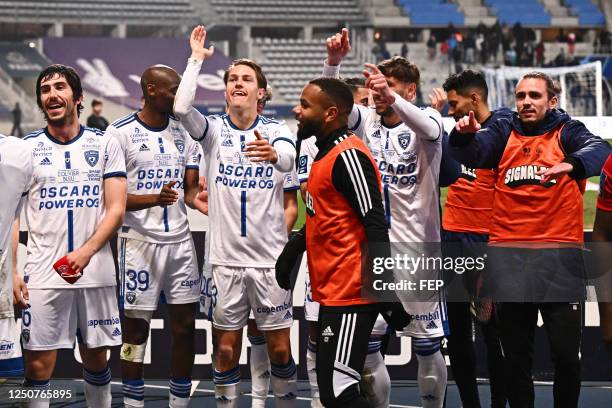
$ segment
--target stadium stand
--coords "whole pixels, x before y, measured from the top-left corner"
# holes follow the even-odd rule
[[[570,9],[572,14],[578,16],[579,22],[581,26],[601,26],[605,25],[605,16],[591,0],[564,0],[565,5]]]
[[[311,40],[289,39],[258,39],[253,44],[264,58],[260,61],[275,92],[280,95],[289,103],[294,104],[298,102],[300,93],[305,83],[320,75],[326,55],[324,39]],[[342,62],[342,75],[346,77],[353,76],[360,76],[363,69],[363,61],[371,60],[369,52],[364,45],[357,41],[353,46],[351,54]]]
[[[367,19],[359,6],[359,2],[355,0],[306,0],[299,2],[291,2],[289,6],[286,1],[278,0],[211,0],[210,2],[218,14],[223,17],[225,21],[242,22],[248,22],[252,24],[283,25],[292,24],[296,22],[308,22],[314,25],[324,23],[364,23]]]
[[[189,0],[131,0],[109,1],[85,0],[63,0],[54,2],[38,1],[0,1],[0,22],[29,22],[46,23],[95,21],[99,23],[122,22],[136,22],[143,25],[164,25],[189,24],[193,20],[194,10]]]

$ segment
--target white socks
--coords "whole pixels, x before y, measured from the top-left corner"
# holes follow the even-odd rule
[[[270,363],[268,355],[265,336],[254,336],[248,335],[248,339],[251,344],[250,359],[250,367],[252,386],[251,385],[252,401],[252,408],[264,408],[269,389],[270,381]]]

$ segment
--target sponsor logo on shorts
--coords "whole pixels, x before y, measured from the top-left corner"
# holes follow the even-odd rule
[[[436,320],[440,319],[440,316],[439,311],[432,313],[415,315],[411,313],[411,320],[416,321],[429,321]]]
[[[201,278],[196,278],[198,279],[192,279],[186,280],[181,282],[181,287],[187,287],[191,288],[196,286],[199,287],[201,282]]]
[[[261,313],[270,314],[278,312],[287,310],[292,307],[292,303],[286,303],[286,302],[281,305],[275,306],[268,306],[258,307],[256,310],[257,313]]]
[[[293,317],[292,313],[290,311],[286,311],[288,312],[286,313],[283,319],[286,320],[292,319]]]
[[[122,332],[121,331],[117,326],[112,333],[113,338],[114,337],[121,336]]]
[[[133,292],[127,292],[125,297],[127,302],[130,304],[132,304],[135,302],[136,298],[136,294]]]
[[[87,322],[87,326],[90,327],[104,326],[119,325],[120,321],[118,317],[112,317],[108,319],[98,319],[88,320]]]
[[[323,331],[321,334],[325,343],[329,342],[329,338],[334,336],[334,334],[330,326],[327,326]]]
[[[426,329],[430,329],[431,330],[436,329],[439,327],[436,325],[434,320],[432,320],[426,325]]]
[[[15,347],[15,343],[10,341],[0,341],[0,355],[5,355],[10,354],[12,350],[13,351]]]
[[[21,335],[22,338],[25,343],[29,343],[30,337],[30,330],[28,329],[23,329]]]

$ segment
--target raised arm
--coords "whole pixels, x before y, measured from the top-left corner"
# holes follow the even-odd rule
[[[385,77],[376,65],[367,63],[363,75],[367,77],[366,86],[379,95],[400,117],[402,121],[416,133],[418,137],[430,140],[437,140],[442,136],[443,128],[441,117],[439,113],[433,109],[423,110],[404,99],[396,93],[391,90]]]
[[[206,135],[209,128],[209,123],[208,119],[193,107],[197,85],[197,80],[203,61],[213,55],[214,51],[213,45],[208,48],[204,48],[206,33],[203,26],[198,26],[193,29],[190,38],[190,45],[192,53],[189,59],[174,100],[174,112],[190,135],[195,140],[202,140]]]
[[[468,115],[458,120],[449,137],[449,146],[452,157],[459,162],[470,168],[492,169],[497,167],[502,156],[511,130],[510,120],[505,118],[499,119],[488,126],[487,128],[481,129],[481,125],[476,121],[473,110]]]

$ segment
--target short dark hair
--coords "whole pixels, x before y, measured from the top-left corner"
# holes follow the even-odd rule
[[[363,77],[349,77],[347,78],[343,78],[343,81],[350,87],[353,92],[357,90],[359,88],[364,88],[365,86],[365,78]]]
[[[485,77],[481,72],[468,69],[452,75],[447,78],[442,86],[445,92],[448,92],[452,90],[463,96],[468,96],[469,91],[474,88],[478,89],[481,93],[484,100],[486,103],[488,96],[488,88]]]
[[[520,80],[532,78],[535,79],[540,79],[545,81],[546,85],[548,100],[549,100],[561,93],[561,88],[560,84],[555,82],[550,76],[542,72],[538,71],[533,71],[524,75]]]
[[[352,92],[349,86],[343,81],[339,79],[326,77],[322,77],[310,81],[309,83],[318,87],[327,95],[340,112],[349,114],[352,109],[354,100]]]
[[[405,57],[395,56],[390,59],[384,60],[377,65],[378,69],[387,77],[393,77],[404,83],[414,83],[419,86],[420,80],[420,72],[417,66],[410,62]]]
[[[70,66],[58,64],[54,64],[45,68],[39,75],[36,82],[36,95],[38,107],[42,110],[43,108],[41,97],[41,85],[42,81],[52,78],[53,76],[58,75],[65,78],[73,93],[73,101],[75,102],[83,96],[83,92],[80,78],[77,72]],[[79,116],[83,108],[82,103],[77,104],[77,113]]]
[[[254,61],[250,59],[244,58],[234,60],[226,70],[223,77],[224,83],[227,85],[229,75],[229,71],[233,68],[239,65],[243,65],[247,66],[251,68],[255,71],[258,87],[265,89],[267,88],[267,80],[260,65]]]
[[[103,103],[102,101],[97,99],[93,99],[91,103],[91,107],[94,107],[98,105],[102,105]]]

